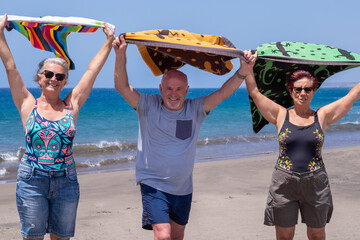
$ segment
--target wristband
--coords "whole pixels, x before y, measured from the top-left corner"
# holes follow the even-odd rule
[[[242,75],[238,72],[238,69],[236,72],[237,77],[244,80],[245,78],[246,80],[246,76]]]

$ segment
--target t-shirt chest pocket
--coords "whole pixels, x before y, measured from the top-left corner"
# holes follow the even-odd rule
[[[191,137],[192,131],[192,120],[176,120],[176,137],[182,140],[185,140]]]

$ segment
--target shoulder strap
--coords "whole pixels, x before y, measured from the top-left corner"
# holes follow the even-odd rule
[[[315,111],[314,116],[314,121],[317,122],[318,122],[318,118],[317,111]]]
[[[289,121],[289,109],[285,110],[287,111],[285,121]]]
[[[63,102],[65,106],[66,109],[69,110],[69,107],[65,101],[63,99]]]

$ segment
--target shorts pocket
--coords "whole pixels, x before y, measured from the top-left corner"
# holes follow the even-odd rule
[[[66,176],[67,181],[71,183],[76,183],[78,182],[77,173],[75,168],[70,168],[72,169],[68,169]]]
[[[264,218],[264,224],[269,226],[273,226],[274,224],[274,217],[273,200],[274,202],[273,198],[269,195],[267,199],[265,211]]]
[[[328,176],[326,172],[322,172],[315,175],[314,179],[315,187],[319,190],[326,188],[329,186],[329,181]]]
[[[192,131],[192,120],[177,120],[176,123],[176,137],[182,140],[185,140],[191,137]]]
[[[274,184],[278,186],[285,184],[287,184],[289,180],[290,175],[282,170],[276,169],[275,169],[272,175],[272,184]]]
[[[18,180],[27,181],[28,181],[32,178],[33,174],[33,168],[31,167],[23,167],[20,165],[18,170],[18,174],[17,176]]]

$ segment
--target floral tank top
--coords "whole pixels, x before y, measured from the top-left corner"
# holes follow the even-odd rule
[[[314,115],[314,121],[312,124],[305,126],[299,126],[292,124],[289,120],[289,113],[287,110],[286,118],[278,136],[279,144],[279,156],[277,162],[277,166],[286,170],[300,173],[307,172],[311,172],[322,168],[324,165],[322,158],[321,151],[324,140],[324,136],[318,118],[316,111]]]
[[[26,148],[25,152],[21,160],[22,161],[30,165],[38,168],[51,170],[54,169],[65,169],[75,164],[72,152],[72,146],[75,135],[75,126],[72,113],[66,103],[64,102],[66,109],[66,114],[62,119],[55,121],[49,121],[40,115],[37,110],[37,100],[34,108],[27,120],[25,132]]]

